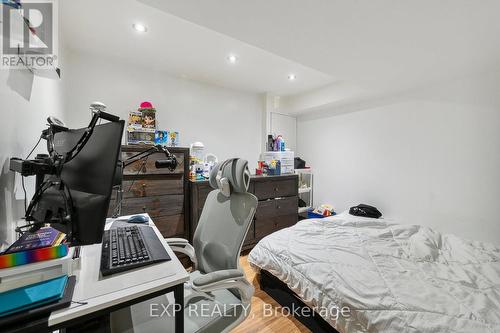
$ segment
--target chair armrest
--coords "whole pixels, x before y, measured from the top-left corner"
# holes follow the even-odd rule
[[[195,251],[191,244],[189,244],[188,240],[181,238],[165,238],[166,241],[173,251],[178,253],[182,253],[188,256],[193,264],[195,271],[197,268],[197,260],[196,256]]]
[[[169,246],[183,246],[190,243],[189,242],[189,241],[185,239],[181,238],[165,238]]]
[[[243,272],[238,269],[230,269],[228,270],[221,270],[202,275],[192,281],[192,289],[201,292],[209,292],[222,289],[237,289],[240,293],[242,304],[245,306],[249,306],[255,289],[247,280]]]
[[[231,269],[227,270],[222,270],[213,272],[200,276],[192,281],[193,286],[197,287],[201,287],[215,283],[220,282],[227,280],[234,280],[240,278],[245,278],[243,272],[237,269]]]

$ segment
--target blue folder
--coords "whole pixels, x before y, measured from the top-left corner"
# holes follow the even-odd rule
[[[63,296],[68,279],[69,278],[65,275],[34,284],[0,293],[0,317],[2,317],[15,313],[38,307],[39,306],[60,300]]]

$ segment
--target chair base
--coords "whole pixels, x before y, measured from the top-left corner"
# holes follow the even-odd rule
[[[245,309],[240,299],[230,291],[225,289],[212,292],[207,294],[191,290],[191,281],[201,275],[198,271],[191,273],[190,281],[184,284],[185,303],[184,318],[185,332],[226,332],[235,327],[245,319],[250,310],[249,306]],[[174,319],[173,294],[167,294],[132,306],[113,313],[111,317],[111,331],[129,333],[164,332],[173,332],[175,326]]]

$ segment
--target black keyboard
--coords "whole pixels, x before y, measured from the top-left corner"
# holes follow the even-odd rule
[[[167,253],[163,245],[152,228],[145,226],[128,226],[124,227],[118,227],[105,231],[103,236],[101,258],[101,274],[105,276],[160,262],[166,261],[171,259]]]

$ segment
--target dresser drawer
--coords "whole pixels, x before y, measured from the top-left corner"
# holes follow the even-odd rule
[[[168,180],[160,179],[140,179],[124,181],[122,182],[123,196],[125,198],[133,198],[155,196],[176,194],[181,195],[184,193],[184,187],[183,178],[173,179]],[[116,191],[113,192],[113,198],[116,194]]]
[[[214,190],[210,185],[203,185],[198,187],[198,209],[203,209],[204,205],[209,193]]]
[[[255,215],[256,219],[266,218],[268,217],[277,216],[290,215],[298,212],[298,197],[294,196],[292,197],[286,197],[278,199],[274,199],[263,201],[259,201],[257,210]]]
[[[184,218],[184,214],[175,214],[177,215],[162,216],[153,218],[154,223],[164,237],[171,237],[180,236],[184,235],[185,231]]]
[[[159,169],[155,167],[155,160],[162,160],[166,158],[165,153],[154,153],[148,157],[139,160],[131,164],[124,168],[123,172],[124,176],[137,175],[156,175],[178,173],[184,173],[184,154],[175,154],[178,164],[176,169],[172,172],[166,168],[161,168]],[[122,152],[122,157],[124,161],[139,152]]]
[[[258,219],[255,220],[255,237],[257,240],[262,238],[274,232],[284,228],[289,227],[293,225],[297,222],[298,216],[297,211],[293,214],[278,216],[270,217]]]
[[[272,198],[281,197],[292,196],[297,195],[298,189],[297,179],[288,179],[284,180],[277,180],[263,181],[255,182],[254,187],[254,193],[259,200],[263,200]]]
[[[183,195],[165,195],[163,196],[144,197],[134,198],[127,198],[123,199],[122,211],[122,215],[128,215],[142,213],[148,213],[152,218],[156,217],[170,215],[177,215],[183,213],[184,197]]]

